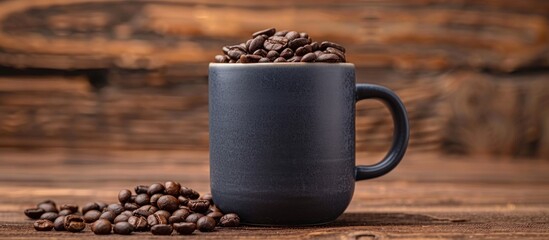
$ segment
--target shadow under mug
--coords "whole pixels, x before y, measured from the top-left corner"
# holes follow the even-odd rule
[[[233,212],[238,214],[243,224],[260,225],[313,225],[331,222],[343,213],[352,199],[355,181],[379,177],[389,172],[398,165],[406,150],[409,137],[409,127],[405,107],[395,93],[385,87],[369,84],[355,84],[355,66],[348,63],[275,63],[243,64],[211,63],[209,67],[209,101],[210,167],[211,189],[214,203],[225,213]],[[392,114],[394,123],[393,143],[386,157],[377,164],[368,166],[355,166],[355,103],[363,99],[379,99],[387,105]]]

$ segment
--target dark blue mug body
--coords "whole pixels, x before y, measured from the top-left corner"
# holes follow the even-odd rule
[[[406,151],[409,135],[408,122],[403,104],[393,92],[381,86],[366,84],[355,84],[355,69],[353,64],[307,63],[214,64],[209,65],[210,170],[211,188],[214,203],[224,212],[234,212],[240,215],[241,221],[246,224],[265,225],[308,225],[328,223],[342,214],[352,199],[355,181],[378,177],[392,170],[400,161]],[[355,104],[360,99],[376,98],[386,103],[392,113],[395,127],[393,144],[388,154],[380,163],[370,166],[355,166]]]

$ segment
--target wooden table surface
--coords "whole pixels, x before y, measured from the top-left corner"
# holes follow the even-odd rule
[[[220,228],[211,233],[197,233],[192,236],[171,235],[172,238],[230,238],[293,239],[297,238],[344,239],[504,239],[549,239],[549,162],[545,160],[525,159],[499,159],[495,157],[460,157],[418,153],[409,153],[398,168],[388,175],[378,179],[357,183],[354,198],[345,213],[336,221],[328,225],[315,227],[258,227]],[[147,233],[138,233],[131,236],[96,236],[87,228],[83,233],[51,232],[36,232],[32,226],[32,221],[24,217],[23,210],[45,199],[55,200],[58,204],[75,203],[82,205],[88,201],[116,202],[116,195],[121,188],[132,188],[136,185],[175,180],[200,192],[207,192],[209,188],[208,152],[176,152],[158,151],[136,152],[62,149],[50,150],[28,150],[0,149],[0,239],[22,239],[113,238],[126,239],[161,238]],[[380,155],[357,154],[357,162],[362,164],[373,163]]]

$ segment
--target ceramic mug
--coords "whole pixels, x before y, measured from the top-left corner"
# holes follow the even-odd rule
[[[209,99],[210,167],[211,189],[214,203],[224,212],[233,212],[239,215],[242,223],[256,225],[313,225],[331,222],[343,213],[352,199],[355,181],[374,178],[384,175],[398,165],[406,150],[409,137],[409,127],[405,107],[395,93],[385,87],[369,84],[355,84],[355,66],[347,63],[275,63],[241,64],[213,63],[209,65]],[[379,99],[387,105],[392,114],[394,123],[393,143],[386,157],[377,164],[368,166],[355,166],[355,102],[364,99]]]

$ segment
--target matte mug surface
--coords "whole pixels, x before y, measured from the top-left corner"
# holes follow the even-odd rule
[[[372,84],[355,84],[355,66],[348,63],[274,63],[242,64],[212,63],[209,67],[210,166],[211,188],[214,203],[224,212],[238,213],[243,224],[268,225],[311,225],[331,222],[343,213],[352,199],[355,181],[383,176],[397,166],[406,151],[409,135],[409,128],[406,111],[400,99],[389,89]],[[392,147],[384,159],[377,164],[369,166],[355,166],[355,103],[363,99],[379,99],[387,105],[393,116],[394,130]]]

